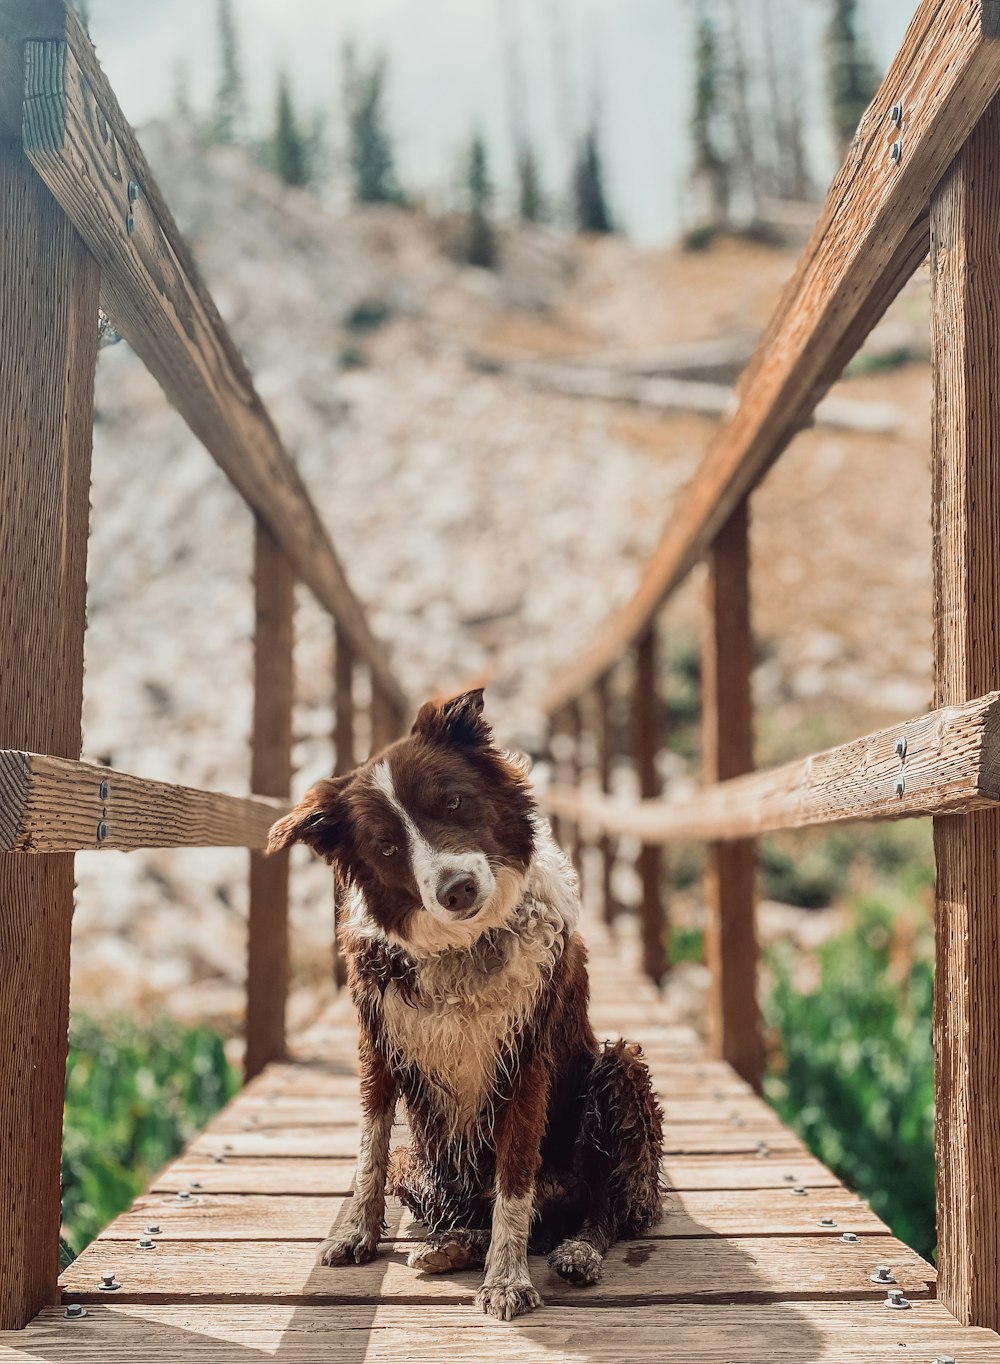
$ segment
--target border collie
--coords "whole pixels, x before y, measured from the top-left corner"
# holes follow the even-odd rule
[[[430,1239],[410,1252],[409,1265],[429,1273],[484,1266],[477,1302],[484,1312],[506,1321],[541,1304],[529,1276],[528,1253],[549,1253],[550,1268],[574,1285],[598,1280],[604,1253],[618,1238],[642,1234],[659,1218],[662,1117],[639,1046],[621,1041],[599,1045],[588,1021],[587,951],[577,931],[579,900],[576,877],[532,800],[522,760],[495,746],[479,690],[421,708],[411,732],[350,774],[321,782],[271,830],[271,851],[303,841],[334,866],[351,888],[342,936],[350,989],[360,1018],[360,1075],[364,1121],[350,1231],[321,1247],[322,1264],[368,1263],[377,1253],[388,1189],[429,1229]],[[389,1151],[397,1098],[404,1101],[412,1141]]]

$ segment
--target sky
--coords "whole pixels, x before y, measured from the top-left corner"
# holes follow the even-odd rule
[[[650,244],[674,239],[684,229],[691,206],[685,195],[692,72],[692,0],[233,0],[240,34],[242,64],[257,126],[263,132],[272,107],[277,70],[288,71],[295,103],[303,114],[324,110],[340,118],[339,55],[345,39],[352,38],[363,55],[384,48],[389,62],[389,109],[401,182],[421,192],[445,193],[458,179],[462,150],[477,127],[485,135],[500,189],[512,183],[513,146],[509,51],[513,46],[522,75],[516,105],[539,151],[544,180],[551,185],[567,183],[572,137],[598,102],[609,193],[617,222],[636,239]],[[170,112],[180,63],[187,69],[194,106],[208,109],[215,77],[217,49],[214,0],[89,0],[91,36],[124,110],[134,125]],[[822,60],[823,26],[829,0],[778,0],[795,6],[802,25],[802,81],[807,113],[807,139],[818,175],[825,183],[835,166],[827,125]],[[897,51],[916,0],[860,0],[861,18],[874,55],[883,68]],[[737,0],[748,24],[761,0]]]

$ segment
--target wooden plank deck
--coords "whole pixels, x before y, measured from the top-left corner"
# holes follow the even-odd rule
[[[407,1242],[420,1235],[406,1211],[391,1207],[384,1254],[371,1265],[335,1271],[316,1266],[317,1243],[347,1218],[358,1133],[355,1031],[346,999],[298,1042],[294,1059],[267,1067],[65,1273],[63,1302],[84,1304],[87,1316],[68,1320],[62,1307],[47,1308],[24,1332],[0,1334],[0,1364],[10,1361],[166,1364],[187,1360],[227,1364],[267,1357],[289,1364],[311,1361],[478,1361],[501,1353],[509,1361],[772,1361],[972,1360],[1000,1364],[1000,1336],[959,1325],[934,1298],[934,1269],[894,1238],[865,1204],[841,1185],[728,1066],[708,1059],[692,1032],[667,1025],[654,989],[620,962],[602,928],[591,927],[595,1025],[604,1036],[621,1031],[644,1043],[666,1111],[668,1193],[660,1223],[643,1239],[621,1244],[608,1255],[603,1281],[589,1289],[572,1289],[534,1260],[532,1274],[547,1306],[508,1325],[486,1318],[472,1305],[479,1275],[423,1276],[405,1266]],[[911,1306],[902,1312],[885,1307],[886,1290],[868,1279],[877,1264],[887,1264]],[[121,1288],[102,1293],[100,1275],[112,1270]]]

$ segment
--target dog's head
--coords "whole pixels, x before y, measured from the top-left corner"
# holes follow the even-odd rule
[[[483,716],[483,692],[476,689],[439,705],[430,701],[420,709],[410,734],[347,775],[317,783],[293,811],[272,826],[269,852],[303,841],[329,862],[361,892],[369,919],[392,939],[421,954],[469,945],[483,932],[505,924],[520,901],[534,849],[533,803],[519,760],[499,749]]]

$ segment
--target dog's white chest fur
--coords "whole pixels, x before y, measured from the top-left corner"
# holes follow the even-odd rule
[[[390,1051],[405,1065],[416,1067],[426,1079],[438,1105],[455,1131],[469,1131],[488,1110],[487,1099],[512,1063],[513,1044],[538,1003],[576,921],[575,885],[565,880],[565,866],[558,865],[561,894],[553,894],[549,877],[529,877],[528,891],[506,929],[466,950],[452,950],[418,960],[417,986],[411,1003],[400,995],[394,983],[386,989],[383,1002],[385,1035]]]

